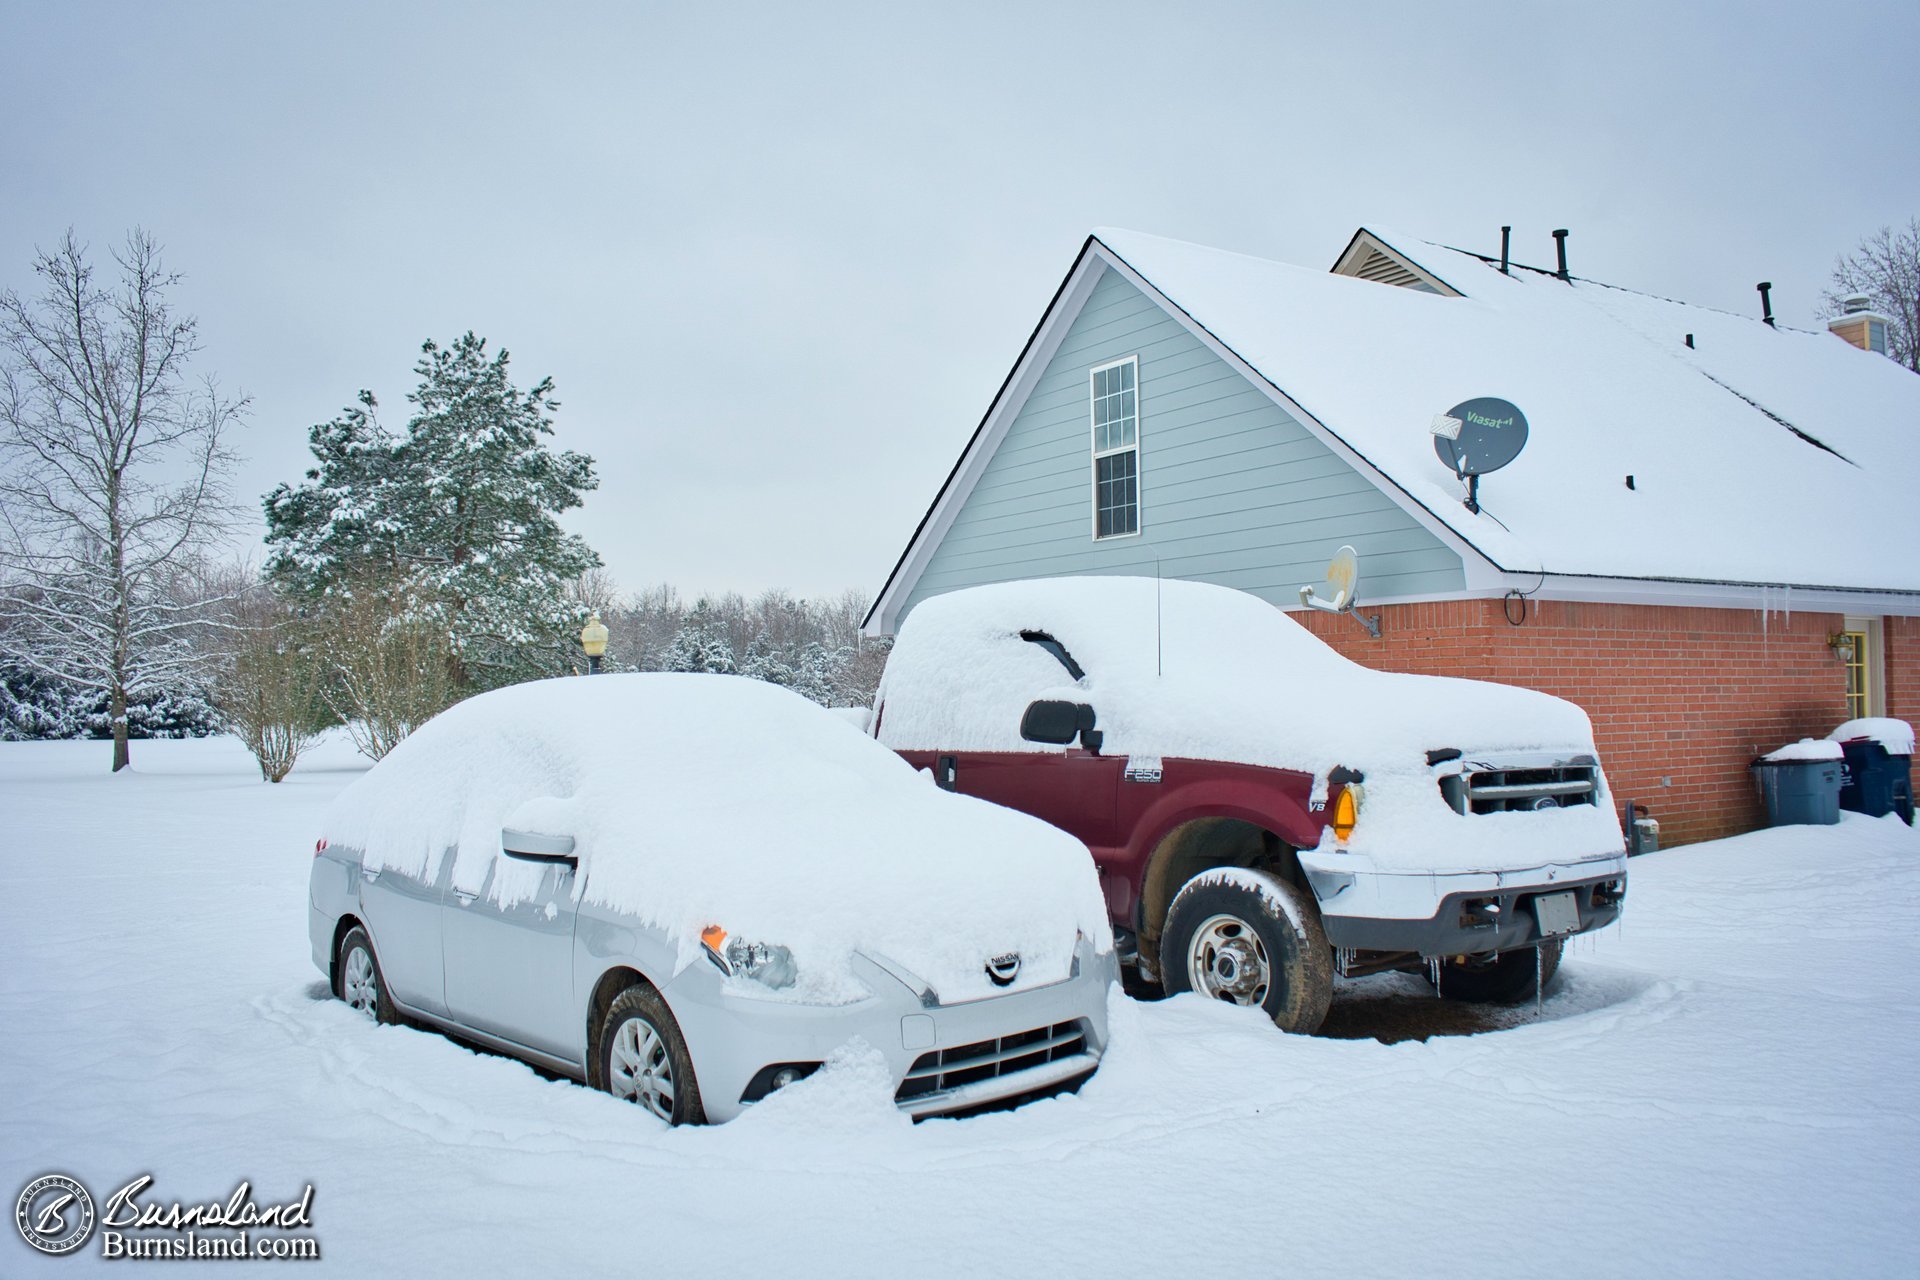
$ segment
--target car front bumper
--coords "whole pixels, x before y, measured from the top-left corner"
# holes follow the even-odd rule
[[[1603,927],[1619,918],[1627,886],[1626,855],[1497,872],[1396,874],[1355,869],[1340,857],[1301,853],[1302,866],[1319,902],[1324,930],[1330,944],[1340,950],[1416,954],[1425,957],[1490,954],[1538,944],[1544,937],[1536,907],[1538,899],[1571,892],[1578,925],[1555,936],[1573,936]]]
[[[863,1041],[886,1060],[899,1110],[916,1118],[950,1113],[1060,1087],[1092,1073],[1107,1047],[1107,994],[1119,977],[1116,956],[1081,942],[1072,975],[1063,982],[956,1004],[940,1004],[916,991],[889,969],[860,957],[855,970],[874,995],[847,1006],[815,1006],[738,996],[726,990],[716,968],[701,962],[687,967],[662,990],[685,1036],[708,1120],[731,1119],[751,1104],[742,1099],[758,1074],[777,1063],[813,1067],[852,1041]]]

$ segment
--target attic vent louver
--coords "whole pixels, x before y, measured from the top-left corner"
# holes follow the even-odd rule
[[[1426,290],[1428,286],[1412,271],[1386,254],[1374,250],[1368,254],[1354,274],[1363,279],[1400,287],[1406,287]]]

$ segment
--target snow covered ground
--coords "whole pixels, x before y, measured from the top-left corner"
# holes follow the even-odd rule
[[[237,743],[136,742],[134,775],[109,777],[104,743],[0,744],[0,940],[0,1197],[48,1170],[75,1174],[99,1197],[147,1172],[159,1200],[222,1200],[244,1176],[264,1198],[292,1198],[310,1181],[323,1266],[351,1274],[659,1274],[692,1266],[701,1275],[1180,1275],[1228,1264],[1239,1274],[1912,1274],[1920,1260],[1912,1191],[1920,1182],[1920,997],[1920,837],[1891,819],[1776,831],[1637,858],[1624,926],[1576,946],[1542,1012],[1500,1031],[1400,1043],[1278,1036],[1254,1014],[1186,997],[1154,1005],[1117,998],[1110,1059],[1080,1095],[962,1121],[906,1124],[855,1055],[725,1127],[668,1131],[642,1111],[429,1033],[370,1025],[329,999],[308,957],[304,912],[309,853],[323,806],[362,766],[331,742],[276,788],[262,783]],[[102,1267],[97,1237],[76,1257],[45,1259],[1,1227],[0,1274],[77,1274]],[[1405,1003],[1408,987],[1392,978],[1346,995]],[[217,1264],[174,1263],[163,1275],[226,1270]]]

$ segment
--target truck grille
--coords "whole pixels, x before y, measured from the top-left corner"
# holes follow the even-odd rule
[[[916,1060],[897,1091],[896,1102],[902,1103],[970,1084],[1012,1074],[1088,1052],[1084,1025],[1076,1021],[1032,1029],[991,1040],[925,1053]]]
[[[1449,806],[1463,814],[1481,814],[1506,811],[1526,811],[1598,803],[1597,765],[1588,758],[1540,763],[1498,765],[1468,760],[1461,771],[1439,778],[1440,789]]]

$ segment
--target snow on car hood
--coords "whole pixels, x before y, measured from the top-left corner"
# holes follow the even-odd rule
[[[965,589],[919,602],[901,627],[877,696],[878,738],[898,750],[1047,751],[1019,738],[1022,713],[1035,699],[1060,698],[1094,706],[1106,754],[1230,761],[1325,775],[1341,764],[1366,774],[1366,802],[1348,852],[1382,869],[1495,870],[1619,852],[1624,845],[1611,800],[1542,812],[1462,816],[1445,804],[1425,753],[1453,746],[1480,758],[1523,752],[1594,753],[1591,722],[1576,704],[1535,691],[1490,682],[1374,671],[1345,658],[1270,604],[1244,592],[1202,583],[1104,576],[1025,581]],[[1086,673],[1078,681],[1041,645],[1021,640],[1021,632],[1051,635]]]
[[[489,897],[508,905],[535,893],[543,868],[500,854],[502,827],[575,837],[580,898],[670,932],[684,964],[697,958],[700,930],[718,923],[733,936],[791,948],[801,975],[789,997],[830,1001],[859,998],[850,953],[880,953],[929,981],[945,1000],[996,994],[982,967],[988,958],[1017,950],[1024,960],[1014,991],[1067,978],[1078,933],[1109,950],[1111,937],[1093,863],[1081,842],[1035,819],[939,789],[888,749],[795,694],[761,682],[728,676],[637,674],[546,680],[481,694],[434,717],[340,795],[324,823],[326,839],[362,850],[366,862],[433,882],[450,855],[453,887],[479,893],[494,871]]]

